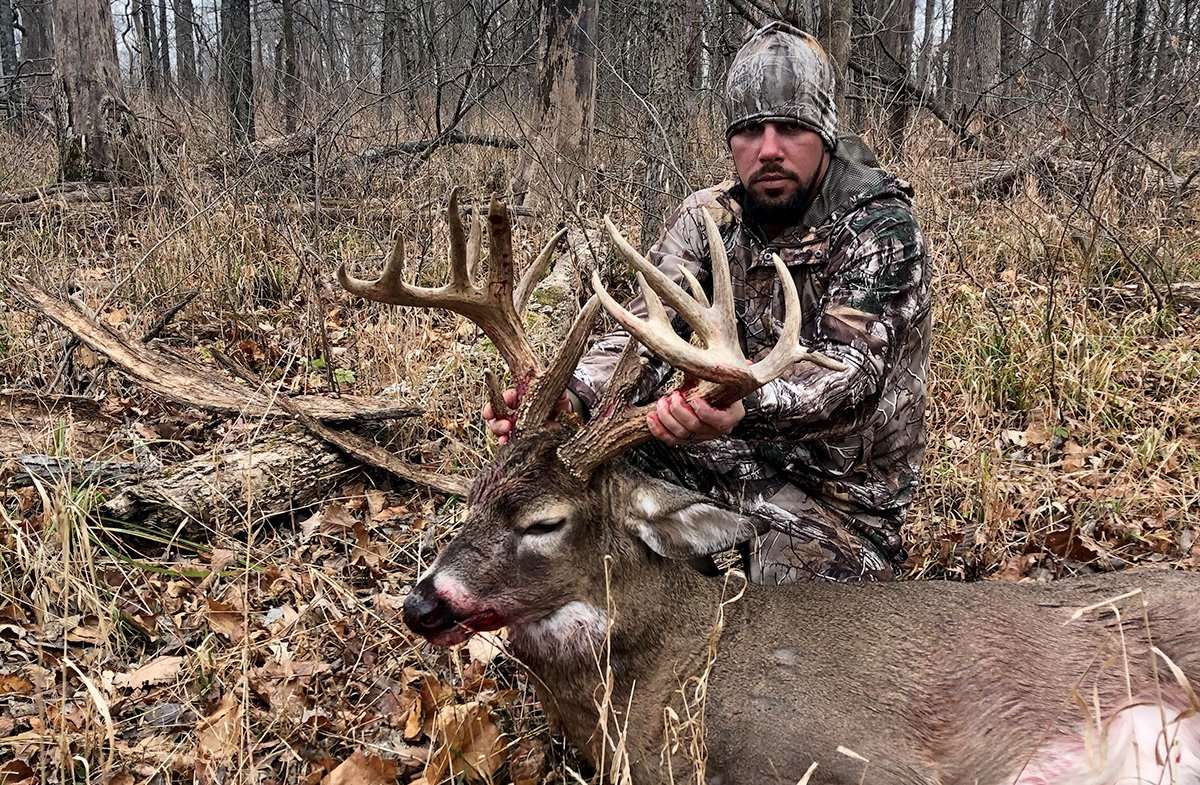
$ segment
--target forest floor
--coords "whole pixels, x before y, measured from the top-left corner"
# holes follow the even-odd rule
[[[412,177],[327,178],[322,224],[304,209],[314,195],[285,164],[208,174],[199,149],[178,150],[158,189],[137,204],[66,206],[0,217],[0,395],[74,393],[99,401],[91,415],[69,410],[37,422],[0,422],[0,571],[0,782],[77,782],[436,783],[455,771],[470,780],[521,783],[585,781],[573,758],[549,729],[518,666],[485,640],[450,651],[433,650],[406,630],[398,615],[405,591],[462,518],[461,500],[376,473],[341,467],[327,499],[264,519],[252,494],[224,500],[223,514],[166,530],[101,515],[105,483],[87,472],[31,482],[15,459],[20,453],[163,466],[233,447],[280,428],[287,416],[227,416],[181,406],[149,391],[84,347],[64,366],[65,331],[18,302],[3,276],[18,273],[93,310],[99,323],[136,337],[188,289],[199,293],[160,333],[157,343],[210,368],[217,349],[285,393],[384,393],[421,411],[390,430],[389,448],[414,463],[469,477],[493,450],[481,425],[482,373],[497,358],[473,328],[453,316],[364,304],[341,291],[332,277],[338,261],[379,258],[394,231],[403,232],[432,280],[447,254],[440,204],[451,183],[485,194],[514,161],[512,152],[458,146],[442,150]],[[947,146],[913,144],[891,168],[912,181],[934,266],[935,318],[924,484],[905,531],[911,576],[1034,580],[1146,561],[1200,567],[1200,316],[1186,307],[1157,307],[1150,296],[1120,297],[1117,286],[1139,282],[1136,264],[1157,284],[1200,280],[1200,208],[1119,172],[1067,187],[1031,172],[1000,191],[950,197],[954,168]],[[7,192],[54,182],[53,144],[0,134],[0,181]],[[623,182],[612,167],[583,218],[609,213],[637,242],[636,175]],[[516,258],[528,261],[555,230],[554,219],[517,221]],[[535,303],[530,323],[544,352],[562,329],[553,307]],[[719,181],[728,167],[716,144],[695,179]],[[603,251],[597,261],[610,281],[623,274]]]

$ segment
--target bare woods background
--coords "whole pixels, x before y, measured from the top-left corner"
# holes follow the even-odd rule
[[[496,352],[470,325],[444,313],[387,308],[349,299],[331,280],[337,262],[372,271],[398,231],[408,237],[412,275],[429,284],[446,276],[445,192],[464,185],[466,209],[490,192],[511,198],[520,267],[562,226],[568,228],[551,271],[534,293],[528,322],[543,352],[559,338],[593,268],[620,289],[625,273],[595,229],[605,213],[645,248],[682,195],[728,176],[719,100],[724,72],[743,36],[766,19],[787,19],[819,36],[837,64],[843,126],[862,134],[888,167],[912,182],[935,270],[935,327],[925,481],[906,529],[912,575],[1034,581],[1141,560],[1200,566],[1200,319],[1200,238],[1196,202],[1200,176],[1200,3],[1196,0],[880,0],[774,4],[771,0],[554,0],[174,1],[0,0],[0,670],[0,782],[440,782],[452,777],[526,784],[587,779],[550,733],[517,666],[485,645],[442,654],[421,647],[397,617],[406,588],[462,518],[462,489],[492,451],[476,415]]]

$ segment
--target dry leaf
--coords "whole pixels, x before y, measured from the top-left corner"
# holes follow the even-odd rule
[[[377,756],[366,754],[361,751],[357,751],[340,764],[321,781],[321,785],[391,785],[397,781],[397,767],[395,763]]]
[[[15,674],[0,674],[0,695],[28,695],[32,694],[34,687],[33,683],[28,679],[23,676]]]
[[[317,534],[335,535],[353,528],[356,521],[345,505],[339,502],[334,502],[301,523],[301,541],[306,543]]]
[[[1000,570],[991,577],[993,580],[1009,582],[1018,582],[1026,578],[1030,570],[1038,561],[1038,554],[1022,554],[1009,559]]]
[[[547,770],[545,747],[539,740],[526,738],[519,742],[509,764],[508,773],[513,785],[539,785]]]
[[[489,781],[504,762],[505,743],[487,705],[480,700],[462,704],[452,704],[440,709],[435,719],[434,746],[423,774],[427,782],[440,782],[448,772],[463,776],[468,782]]]
[[[210,628],[215,632],[224,636],[234,643],[240,642],[244,637],[244,628],[245,614],[232,606],[212,599],[207,599],[207,617]]]
[[[467,648],[472,660],[486,665],[492,662],[503,650],[504,641],[500,634],[496,633],[482,632],[471,637],[467,643]]]
[[[218,573],[235,561],[236,557],[233,551],[225,549],[216,548],[211,552],[210,559],[210,568],[213,573]]]
[[[365,492],[368,510],[372,517],[381,512],[386,507],[386,495],[384,491],[377,489],[373,489]]]
[[[162,683],[174,679],[180,671],[183,660],[181,656],[161,656],[131,672],[116,675],[113,681],[114,685],[120,687],[140,688],[147,685]]]
[[[199,720],[196,727],[198,755],[204,758],[217,761],[230,759],[237,753],[239,746],[241,723],[241,707],[233,693],[226,693],[217,706],[209,715]]]

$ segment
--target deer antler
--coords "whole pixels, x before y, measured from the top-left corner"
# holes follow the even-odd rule
[[[492,340],[510,370],[522,402],[517,421],[517,429],[539,426],[549,418],[583,349],[591,324],[600,308],[595,297],[582,309],[567,339],[547,370],[543,370],[532,349],[524,327],[523,315],[533,289],[553,257],[553,251],[567,230],[558,231],[526,270],[514,292],[511,223],[507,207],[493,196],[488,213],[489,261],[486,280],[481,286],[475,283],[481,247],[482,217],[473,214],[469,237],[465,235],[458,207],[459,187],[450,192],[446,214],[450,238],[450,282],[439,287],[420,287],[404,281],[404,238],[398,235],[381,275],[373,281],[351,277],[343,263],[336,274],[341,285],[352,294],[383,303],[415,307],[439,307],[458,313],[473,322]],[[488,384],[493,405],[499,409],[503,402],[498,385],[489,374]]]
[[[639,318],[620,305],[606,290],[595,272],[592,287],[605,309],[649,350],[686,375],[681,388],[689,400],[702,400],[717,408],[725,408],[779,376],[799,361],[807,360],[833,370],[844,370],[844,365],[800,344],[801,310],[795,283],[779,256],[773,260],[783,287],[785,306],[784,323],[777,343],[763,359],[751,364],[740,348],[727,255],[717,225],[707,211],[702,209],[712,268],[713,296],[711,305],[697,279],[684,267],[684,275],[692,292],[691,296],[634,249],[606,217],[604,222],[615,245],[636,270],[647,311],[647,319]],[[644,419],[654,406],[633,407],[629,401],[639,378],[639,360],[634,342],[631,338],[590,424],[559,449],[560,458],[575,473],[581,477],[606,460],[652,437]],[[666,300],[690,326],[704,346],[699,348],[675,333],[662,301]]]

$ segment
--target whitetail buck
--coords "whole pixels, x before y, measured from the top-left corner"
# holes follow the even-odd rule
[[[633,783],[677,782],[795,785],[816,762],[810,782],[993,785],[1200,783],[1200,706],[1188,682],[1200,682],[1200,575],[1159,569],[1108,574],[1047,585],[929,582],[847,585],[823,583],[770,587],[699,575],[685,562],[756,536],[760,525],[703,497],[647,478],[621,462],[621,452],[650,438],[643,409],[628,401],[638,370],[637,353],[627,350],[592,419],[585,426],[545,428],[586,340],[600,303],[644,345],[685,373],[687,394],[723,407],[800,361],[833,362],[800,347],[798,296],[785,267],[777,260],[787,314],[775,350],[751,365],[738,348],[726,257],[716,226],[706,215],[712,266],[712,305],[693,279],[691,297],[633,250],[609,223],[611,238],[638,271],[650,315],[644,322],[622,309],[593,277],[595,291],[550,367],[542,369],[525,338],[521,310],[551,251],[549,245],[513,293],[510,225],[505,208],[493,201],[489,216],[490,262],[485,285],[474,283],[483,229],[474,219],[467,239],[452,194],[450,208],[451,282],[435,290],[404,284],[400,239],[378,281],[338,276],[349,291],[380,302],[455,310],[482,327],[506,360],[522,397],[511,441],[473,483],[466,524],[416,585],[404,606],[406,624],[436,644],[456,644],[478,631],[508,627],[511,652],[532,670],[542,703],[574,743],[602,772],[630,771]],[[697,348],[672,332],[659,296],[687,320],[704,345]]]

